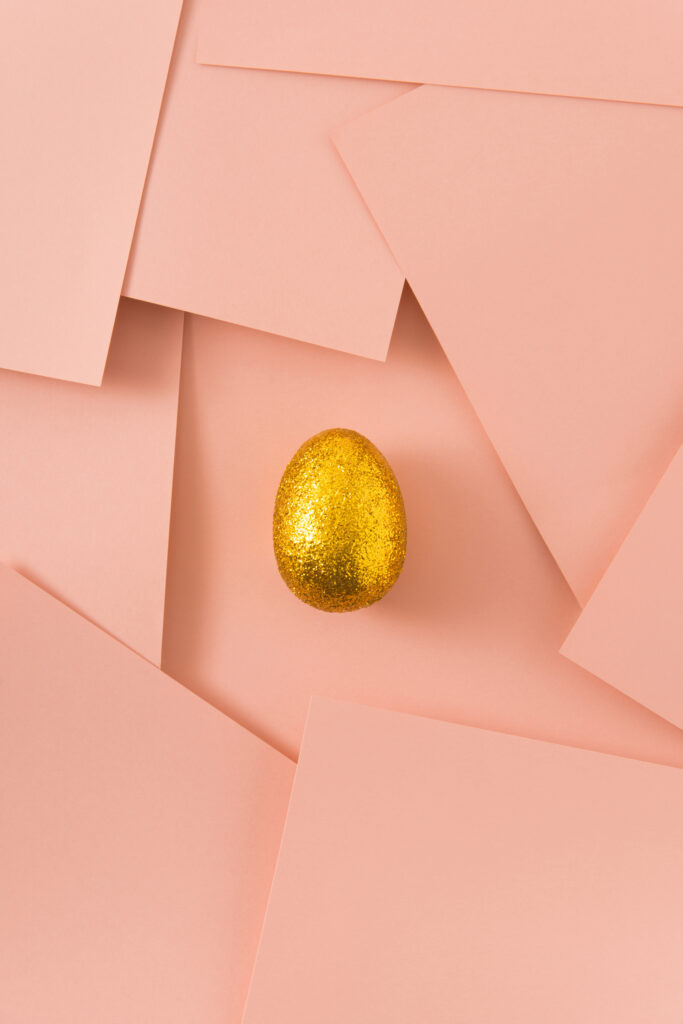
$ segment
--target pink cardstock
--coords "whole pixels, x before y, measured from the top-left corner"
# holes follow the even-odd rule
[[[284,820],[294,765],[106,634],[9,569],[0,566],[0,646],[2,653],[0,708],[0,1019],[8,1024],[133,1024],[239,1023]]]
[[[243,1024],[377,1024],[378,1020],[395,1024],[514,1021],[529,1024],[599,1022],[676,1024],[681,1017],[683,928],[683,774],[680,770],[424,719],[314,699],[310,713]]]
[[[562,653],[683,729],[683,449],[680,449],[565,642]]]
[[[3,322],[0,340],[0,367],[91,384],[101,383],[152,145],[182,0],[104,0],[98,3],[28,0],[5,0],[0,38],[0,136],[3,141],[3,183],[0,192],[0,273]]]
[[[418,5],[387,0],[317,0],[316,4],[307,0],[202,0],[202,21],[198,58],[206,63],[404,81],[678,105],[683,104],[683,83],[679,70],[683,22],[683,6],[675,0],[653,3],[643,0],[599,0],[576,0],[551,3],[543,0],[430,0]]]
[[[344,127],[336,136],[340,151],[422,306],[526,506],[580,602],[585,604],[683,438],[683,302],[681,297],[683,214],[683,109],[424,86]]]
[[[375,362],[209,320],[187,316],[184,348],[169,561],[163,668],[284,752],[297,755],[311,693],[327,695],[676,764],[683,765],[683,733],[557,654],[578,614],[577,604],[511,484],[412,295],[405,294],[386,363]],[[348,426],[368,436],[390,461],[402,489],[407,512],[408,552],[402,576],[383,601],[365,610],[335,615],[317,611],[294,598],[279,576],[272,548],[272,508],[281,475],[298,445],[321,429]]]
[[[404,86],[203,67],[195,63],[197,0],[187,0],[124,287],[127,295],[378,359],[386,354],[404,280],[328,136],[335,127],[406,90]]]
[[[156,664],[160,663],[183,323],[183,313],[122,299],[103,383],[100,389],[0,370],[0,560],[14,567]]]

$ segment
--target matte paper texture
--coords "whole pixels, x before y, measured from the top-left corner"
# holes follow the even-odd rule
[[[682,448],[676,456],[565,642],[561,652],[683,729],[683,452]]]
[[[2,655],[0,702],[0,1020],[13,1024],[119,1024],[141,1020],[148,1024],[239,1024],[281,833],[293,771],[291,763],[146,662],[11,570],[0,566],[0,647]]]
[[[385,357],[404,279],[333,147],[329,136],[335,127],[404,92],[403,86],[202,67],[195,62],[197,0],[187,0],[123,291],[127,295],[378,359]]]
[[[18,570],[156,664],[160,663],[183,324],[183,313],[123,299],[120,306],[103,385],[97,388],[0,371],[0,560]]]
[[[0,1024],[683,1024],[683,73],[683,0],[325,0],[7,0],[0,35],[3,158],[0,365]]]
[[[677,770],[424,719],[316,700],[312,704],[243,1024],[348,1024],[474,1021],[575,1024],[579,1021],[674,1024],[680,1019],[682,988],[680,964],[683,941],[683,890],[680,883],[683,852],[683,773]]]
[[[628,4],[615,0],[515,0],[427,0],[419,4],[393,0],[318,0],[313,4],[305,0],[202,0],[202,25],[198,58],[207,63],[427,83],[679,105],[683,103],[683,86],[678,69],[683,28],[683,7],[674,0],[629,0]]]
[[[683,110],[425,86],[348,125],[336,135],[340,151],[401,266],[525,504],[581,604],[586,601],[683,439],[683,305],[679,284],[683,271],[683,193],[679,185],[683,158]]]
[[[119,0],[115,3],[76,3],[65,0],[5,0],[0,38],[0,136],[3,141],[3,184],[0,193],[1,246],[0,251],[0,294],[4,319],[0,331],[0,367],[91,384],[101,383],[175,36],[181,0]]]

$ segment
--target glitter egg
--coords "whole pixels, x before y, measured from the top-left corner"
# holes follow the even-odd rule
[[[324,431],[307,440],[295,454],[284,471],[276,497],[273,521],[273,544],[279,571],[290,590],[304,602],[318,609],[331,612],[349,611],[365,607],[381,599],[397,580],[403,565],[406,548],[406,517],[400,488],[389,464],[379,450],[364,436],[352,430],[337,428]]]

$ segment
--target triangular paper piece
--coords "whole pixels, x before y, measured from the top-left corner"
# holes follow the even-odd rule
[[[4,566],[0,570],[0,907],[0,1019],[4,1022],[189,1024],[239,1024],[287,803],[294,765],[148,663]]]
[[[562,648],[565,655],[677,725],[683,730],[683,452],[681,448],[584,610]]]

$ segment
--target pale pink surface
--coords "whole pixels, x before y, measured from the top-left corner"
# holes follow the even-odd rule
[[[683,110],[425,86],[344,127],[336,136],[343,157],[414,290],[517,489],[580,602],[585,603],[683,438],[683,303],[681,299],[683,211]]]
[[[404,279],[329,139],[332,129],[405,91],[405,86],[202,67],[195,62],[197,0],[188,0],[185,6],[124,288],[127,295],[382,360],[385,356]]]
[[[562,647],[562,653],[674,723],[683,729],[683,453],[680,449]]]
[[[183,324],[183,313],[122,299],[103,383],[100,389],[0,370],[0,561],[10,564],[155,663],[160,662]]]
[[[0,367],[92,384],[101,383],[171,55],[182,0],[106,0],[98,3],[28,0],[8,0],[4,3],[0,42],[0,137],[3,141],[3,183],[0,192],[0,221],[2,228],[0,271],[3,323],[0,335]]]
[[[408,293],[403,301],[387,362],[379,363],[199,318],[187,317],[172,516],[163,665],[174,676],[285,752],[296,755],[312,692],[508,730],[683,765],[683,734],[556,653],[578,613],[577,604],[518,498],[413,297]],[[296,448],[313,433],[332,426],[352,427],[368,436],[390,460],[404,494],[408,525],[408,552],[403,574],[388,596],[370,609],[339,615],[324,614],[299,602],[280,580],[272,548],[272,509],[280,476]]]
[[[563,0],[553,3],[536,0],[429,0],[419,4],[401,0],[315,0],[202,0],[202,20],[198,59],[208,63],[404,81],[593,97],[667,104],[683,104],[683,85],[679,71],[683,20],[683,7],[675,0],[599,0]]]
[[[683,860],[683,772],[674,769],[408,716],[316,700],[312,705],[243,1024],[389,1024],[451,1024],[455,1021],[521,1024],[608,1024],[679,1024],[682,1004],[683,892],[680,867]]]
[[[239,1024],[282,828],[293,771],[291,763],[126,648],[12,571],[0,566],[0,647],[3,653],[0,702],[0,1019],[8,1024],[189,1024]]]

